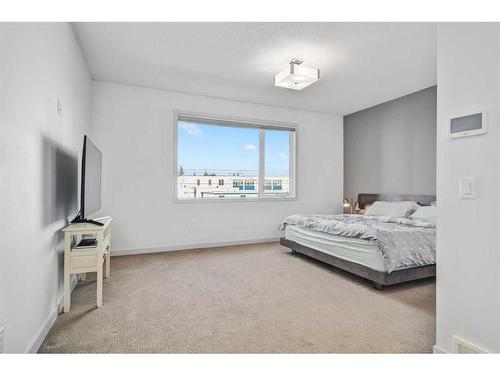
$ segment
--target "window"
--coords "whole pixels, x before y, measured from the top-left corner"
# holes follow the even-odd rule
[[[176,114],[176,182],[177,200],[241,199],[284,198],[295,198],[295,129],[292,125],[256,123],[249,121],[222,119],[194,115]],[[214,179],[218,184],[211,184]]]
[[[291,156],[290,149],[290,145],[293,141],[294,134],[292,132],[284,130],[267,129],[264,131],[265,135],[265,179],[271,183],[264,185],[264,196],[288,196],[290,192],[289,184],[290,178],[290,163]]]

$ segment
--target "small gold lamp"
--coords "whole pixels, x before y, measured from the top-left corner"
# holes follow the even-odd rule
[[[343,201],[343,213],[346,214],[352,214],[353,210],[352,209],[352,203],[350,198],[344,198]]]

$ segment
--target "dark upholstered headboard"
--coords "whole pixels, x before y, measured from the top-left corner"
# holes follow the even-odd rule
[[[436,196],[432,195],[419,195],[397,194],[368,194],[360,193],[358,196],[358,201],[360,209],[364,209],[366,205],[370,205],[376,201],[415,201],[422,205],[429,205],[436,200]]]

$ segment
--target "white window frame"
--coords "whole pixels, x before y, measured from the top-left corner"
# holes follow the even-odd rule
[[[297,156],[297,125],[293,123],[289,123],[222,116],[218,115],[194,113],[189,111],[174,110],[173,117],[173,144],[173,187],[174,203],[192,203],[196,202],[203,203],[228,202],[260,202],[267,201],[271,202],[282,201],[292,201],[297,200],[296,164]],[[221,199],[214,198],[210,199],[193,198],[185,199],[179,199],[177,182],[178,172],[178,120],[186,119],[219,126],[256,128],[259,129],[259,170],[258,197],[249,198],[245,197]],[[265,130],[286,130],[290,131],[289,158],[289,192],[288,196],[272,196],[264,194],[265,164]]]

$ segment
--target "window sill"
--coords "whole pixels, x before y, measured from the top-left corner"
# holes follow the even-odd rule
[[[299,199],[296,197],[263,197],[259,198],[227,198],[229,199],[221,198],[213,198],[205,199],[201,198],[197,199],[182,199],[174,198],[174,204],[183,204],[204,203],[202,204],[209,203],[218,203],[225,202],[223,203],[229,202],[234,203],[251,202],[255,203],[266,202],[275,202],[292,201],[296,201]]]

